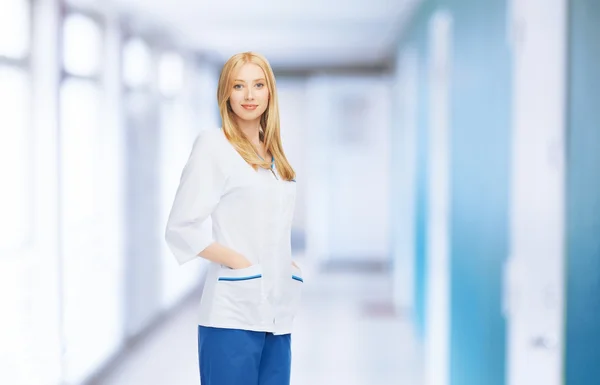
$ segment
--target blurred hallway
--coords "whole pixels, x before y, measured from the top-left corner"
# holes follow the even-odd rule
[[[1,0],[0,7],[0,310],[0,385],[198,385],[196,312],[207,264],[199,259],[179,267],[165,241],[165,224],[193,141],[200,132],[222,127],[216,94],[222,64],[234,53],[254,50],[268,57],[276,77],[283,148],[297,175],[297,195],[290,242],[305,275],[303,310],[293,329],[293,385],[598,385],[600,376],[600,236],[600,10],[599,0],[351,0],[343,3],[312,0],[297,3],[269,0],[247,3],[140,0]]]
[[[417,385],[422,384],[420,353],[409,321],[391,311],[391,278],[389,273],[373,268],[365,273],[349,265],[318,270],[301,259],[306,276],[302,315],[298,318],[293,337],[293,356],[292,385],[316,384],[347,385]],[[93,385],[189,385],[198,383],[196,341],[195,310],[199,293],[195,294],[168,319],[144,340],[140,341],[119,364],[107,372],[103,378],[93,382]]]

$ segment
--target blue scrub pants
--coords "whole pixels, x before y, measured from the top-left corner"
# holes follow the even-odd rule
[[[271,333],[232,329],[206,327],[198,325],[198,348],[201,385],[290,385],[291,356],[291,334],[275,335]]]

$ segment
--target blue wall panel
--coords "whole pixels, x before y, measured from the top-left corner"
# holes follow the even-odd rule
[[[506,0],[446,0],[446,5],[454,17],[454,32],[451,81],[451,110],[450,249],[451,268],[450,383],[454,385],[505,385],[505,323],[502,313],[502,268],[508,252],[510,128],[511,75],[509,50],[506,41]]]
[[[428,196],[428,119],[429,106],[428,99],[429,95],[428,62],[428,53],[426,19],[430,14],[425,11],[421,14],[423,19],[419,24],[415,39],[418,55],[418,90],[417,113],[417,138],[416,169],[415,222],[415,251],[416,255],[415,266],[415,310],[417,322],[417,329],[421,336],[423,335],[426,321],[426,307],[425,303],[427,296],[426,290],[427,252],[427,222],[428,212],[427,208]]]
[[[415,313],[417,330],[423,335],[427,317],[426,306],[428,167],[429,128],[428,25],[431,16],[436,9],[443,7],[452,14],[454,21],[450,101],[451,105],[450,134],[451,138],[450,221],[450,263],[451,267],[450,320],[450,385],[505,385],[505,323],[502,313],[502,277],[503,265],[508,253],[508,235],[510,134],[511,72],[509,51],[506,42],[506,0],[438,0],[425,2],[417,14],[401,47],[411,43],[419,52],[415,235]]]
[[[567,288],[566,319],[565,384],[572,385],[600,384],[600,357],[598,350],[600,343],[600,42],[600,3],[596,0],[578,0],[570,2],[569,38],[570,54],[568,80],[569,80],[567,174],[567,225],[567,251],[566,284]]]
[[[418,58],[417,101],[416,142],[415,197],[415,227],[414,294],[414,308],[415,326],[419,337],[423,337],[426,319],[425,302],[426,298],[427,244],[427,219],[428,213],[427,209],[428,193],[428,157],[427,150],[429,145],[428,136],[429,92],[428,65],[428,21],[434,6],[434,2],[424,2],[419,8],[411,23],[407,29],[407,33],[400,45],[399,50],[410,44],[416,50]]]

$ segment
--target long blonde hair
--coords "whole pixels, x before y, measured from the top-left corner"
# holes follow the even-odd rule
[[[234,113],[229,103],[229,99],[233,89],[233,76],[245,63],[252,63],[258,65],[264,72],[270,97],[268,105],[260,120],[261,130],[259,134],[260,141],[264,143],[267,151],[273,155],[276,168],[283,179],[289,181],[295,179],[295,172],[289,163],[283,151],[280,134],[280,123],[278,99],[274,75],[270,65],[265,57],[255,52],[244,52],[232,56],[224,65],[219,78],[217,93],[217,98],[224,132],[227,138],[242,157],[249,164],[257,171],[259,167],[267,169],[271,168],[271,159],[261,160],[253,146],[235,122]]]

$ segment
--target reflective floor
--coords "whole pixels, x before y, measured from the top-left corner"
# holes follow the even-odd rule
[[[293,337],[293,352],[292,385],[315,385],[422,385],[422,368],[421,355],[408,320],[393,311],[390,300],[391,286],[388,274],[371,270],[337,268],[322,270],[301,262],[305,278],[303,308],[296,322]],[[185,305],[134,347],[121,359],[116,367],[94,385],[199,385],[194,300]]]

